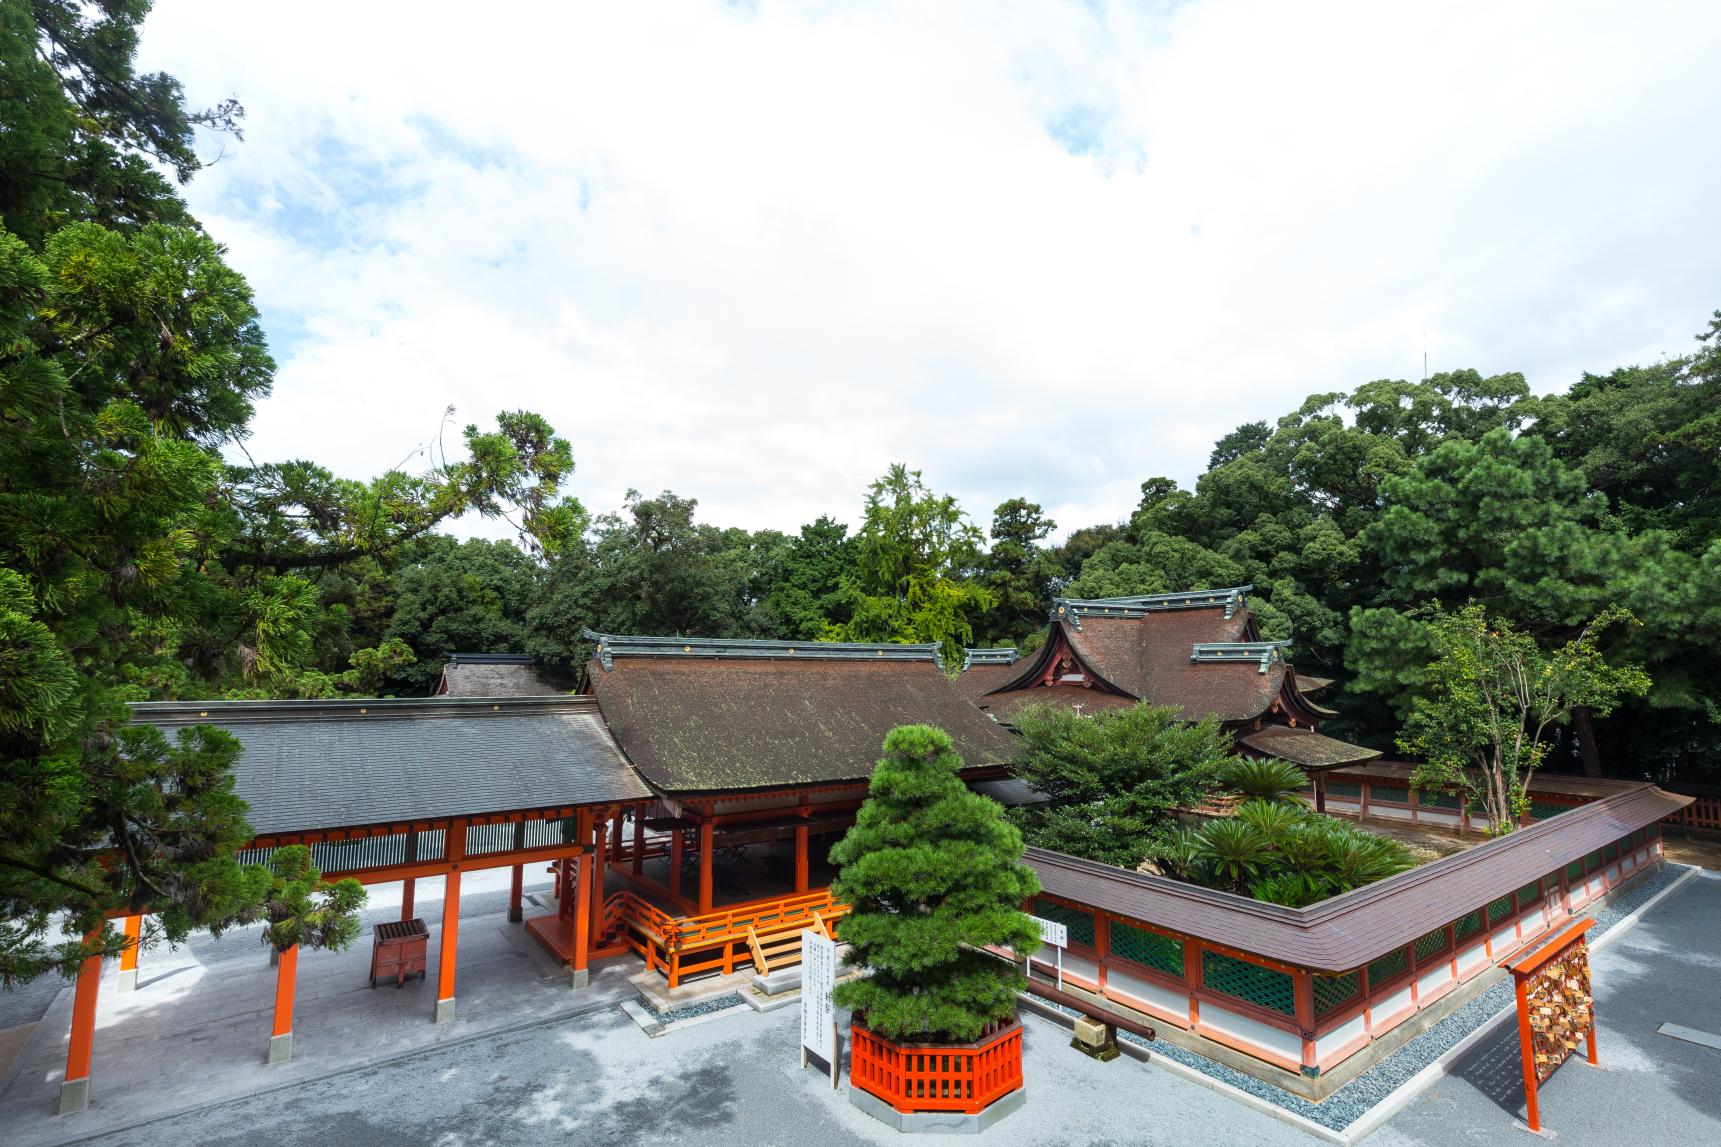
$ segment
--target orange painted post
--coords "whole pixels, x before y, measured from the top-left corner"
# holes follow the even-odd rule
[[[124,921],[124,933],[128,941],[128,945],[121,955],[120,959],[116,990],[123,993],[135,990],[137,984],[139,949],[142,915],[127,916]]]
[[[438,995],[435,1007],[434,1022],[441,1023],[455,1019],[455,995],[461,880],[460,865],[464,858],[467,823],[457,819],[446,832],[445,858],[451,863],[446,875],[439,955]]]
[[[589,898],[581,899],[591,917],[590,933],[595,945],[602,942],[604,898],[606,879],[606,833],[609,828],[609,817],[600,813],[596,820],[594,830],[594,854],[595,870],[592,878]]]
[[[275,1000],[273,1028],[266,1063],[273,1064],[288,1061],[291,1056],[293,1011],[298,947],[294,945],[280,953]]]
[[[809,883],[809,827],[803,823],[795,828],[795,893],[804,893],[808,891]]]
[[[415,878],[408,877],[403,880],[402,904],[400,920],[410,920],[414,917],[415,897]]]
[[[84,1110],[87,1106],[97,1000],[102,963],[101,956],[88,957],[82,964],[76,984],[67,1063],[60,1094],[58,1112],[64,1114]],[[99,927],[86,935],[85,942],[93,944],[100,939],[101,931]]]
[[[670,849],[668,890],[672,899],[679,900],[681,895],[682,868],[684,859],[685,829],[679,826],[672,833]]]
[[[611,829],[611,863],[619,867],[623,859],[622,825],[623,817],[621,808],[617,807],[612,814],[613,825]]]
[[[510,923],[521,923],[523,919],[523,864],[517,864],[512,867],[509,908],[507,918]]]
[[[573,917],[575,933],[574,954],[571,975],[571,986],[576,989],[586,987],[589,977],[589,955],[591,944],[590,930],[592,917],[589,907],[591,901],[595,858],[593,846],[589,843],[582,846],[577,862],[579,866],[575,889],[576,901]]]
[[[1532,1036],[1528,1021],[1527,981],[1519,977],[1515,985],[1522,1068],[1525,1082],[1526,1106],[1526,1124],[1530,1131],[1539,1132],[1540,1128],[1537,1098],[1537,1083],[1533,1052]]]
[[[714,825],[708,814],[700,821],[699,866],[698,914],[702,915],[711,912],[713,907],[712,868],[713,861],[712,854],[713,834]]]
[[[635,876],[643,875],[643,866],[645,843],[645,805],[635,805],[633,812],[633,859],[632,870]]]

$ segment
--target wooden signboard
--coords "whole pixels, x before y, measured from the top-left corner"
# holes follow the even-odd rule
[[[1593,994],[1585,933],[1596,923],[1592,918],[1585,918],[1571,924],[1534,951],[1507,965],[1514,978],[1526,1102],[1527,1128],[1541,1134],[1538,1104],[1538,1087],[1584,1043],[1588,1063],[1597,1064]]]
[[[1068,932],[1065,924],[1043,918],[1030,916],[1040,930],[1042,943],[1056,948],[1056,980],[1058,989],[1062,991],[1062,954],[1068,943]]]
[[[840,1076],[840,1061],[837,1049],[836,1018],[832,996],[836,972],[836,943],[817,929],[807,929],[802,932],[801,1065],[803,1069],[807,1066],[809,1052],[824,1060],[828,1068],[833,1088],[837,1087]]]

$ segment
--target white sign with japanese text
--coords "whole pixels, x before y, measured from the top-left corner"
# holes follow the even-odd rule
[[[839,1069],[835,1010],[832,997],[836,973],[836,942],[816,930],[808,929],[802,931],[802,974],[801,1021],[802,1067],[806,1066],[808,1051],[820,1057],[829,1067],[834,1088],[837,1084]]]

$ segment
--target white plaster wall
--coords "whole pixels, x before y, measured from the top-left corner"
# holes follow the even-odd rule
[[[1371,1004],[1370,1011],[1377,1030],[1381,1024],[1391,1022],[1398,1016],[1412,1007],[1411,985],[1407,982],[1402,987],[1375,1003]],[[1205,1008],[1202,1014],[1205,1018]]]
[[[1302,1044],[1300,1036],[1293,1032],[1277,1028],[1228,1010],[1203,999],[1200,1004],[1199,1013],[1201,1026],[1226,1035],[1236,1040],[1262,1047],[1294,1062],[1301,1062]]]
[[[1421,974],[1417,981],[1419,996],[1425,999],[1433,993],[1454,982],[1454,977],[1451,970],[1450,961]]]
[[[1509,924],[1504,927],[1498,929],[1491,934],[1491,946],[1494,957],[1497,958],[1513,951],[1518,945],[1515,928]]]
[[[1360,1012],[1355,1017],[1317,1039],[1316,1044],[1317,1059],[1323,1061],[1325,1057],[1367,1033],[1366,1016]]]
[[[1541,930],[1546,924],[1544,907],[1538,906],[1524,912],[1520,918],[1520,927],[1523,935],[1528,936]]]
[[[1147,1005],[1169,1017],[1180,1018],[1186,1025],[1188,1018],[1188,991],[1173,989],[1119,970],[1115,965],[1107,969],[1107,995],[1118,995],[1122,1001],[1134,1005]]]
[[[1478,943],[1475,947],[1459,953],[1458,958],[1458,968],[1461,976],[1466,976],[1479,967],[1487,965],[1490,961],[1485,946]]]

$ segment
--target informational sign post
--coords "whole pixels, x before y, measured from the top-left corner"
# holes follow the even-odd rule
[[[802,1068],[807,1068],[809,1053],[823,1060],[828,1068],[833,1089],[839,1085],[840,1062],[837,1050],[836,1014],[832,997],[836,973],[836,943],[818,930],[802,930],[801,1059]]]
[[[1537,950],[1507,965],[1514,977],[1526,1104],[1526,1121],[1529,1131],[1541,1133],[1537,1091],[1552,1073],[1583,1045],[1588,1063],[1597,1064],[1594,1007],[1585,933],[1595,922],[1589,917],[1570,925]]]
[[[1062,990],[1062,952],[1067,947],[1068,939],[1067,926],[1062,923],[1038,917],[1031,917],[1040,929],[1042,942],[1056,949],[1056,981],[1058,989]],[[1027,970],[1031,973],[1031,959]]]

